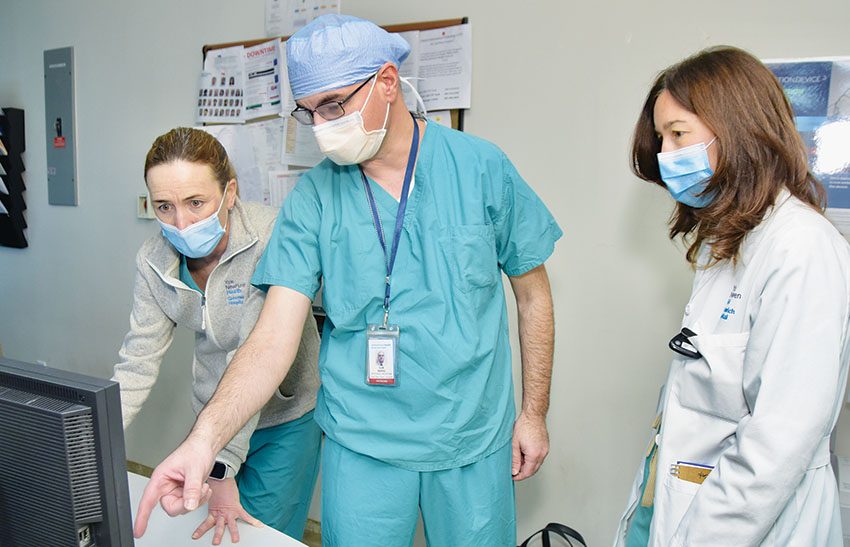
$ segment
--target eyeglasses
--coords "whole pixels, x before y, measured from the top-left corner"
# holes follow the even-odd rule
[[[325,120],[329,121],[337,119],[343,116],[346,113],[342,105],[349,100],[376,75],[372,75],[341,101],[330,101],[319,105],[313,110],[307,109],[299,106],[289,113],[299,122],[306,125],[314,125],[314,114],[317,113]]]

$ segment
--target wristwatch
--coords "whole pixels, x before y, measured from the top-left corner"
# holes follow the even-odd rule
[[[232,467],[221,461],[216,461],[210,473],[209,478],[217,480],[221,480],[234,477],[236,473]]]

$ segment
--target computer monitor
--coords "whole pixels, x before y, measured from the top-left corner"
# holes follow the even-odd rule
[[[117,383],[80,374],[0,357],[0,544],[4,547],[121,547],[133,545],[131,513],[126,466],[119,389]]]

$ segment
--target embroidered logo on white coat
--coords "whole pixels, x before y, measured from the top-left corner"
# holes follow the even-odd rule
[[[733,286],[732,290],[727,301],[722,314],[721,315],[721,320],[728,320],[730,315],[734,315],[736,312],[735,308],[738,302],[742,297],[741,293],[736,292],[737,286]]]

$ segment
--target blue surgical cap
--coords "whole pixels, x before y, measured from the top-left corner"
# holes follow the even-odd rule
[[[315,94],[340,88],[362,81],[376,73],[388,61],[399,67],[409,54],[410,46],[405,40],[396,34],[391,34],[371,22],[347,15],[326,14],[317,18],[291,36],[286,42],[287,64],[290,86],[295,100]]]

